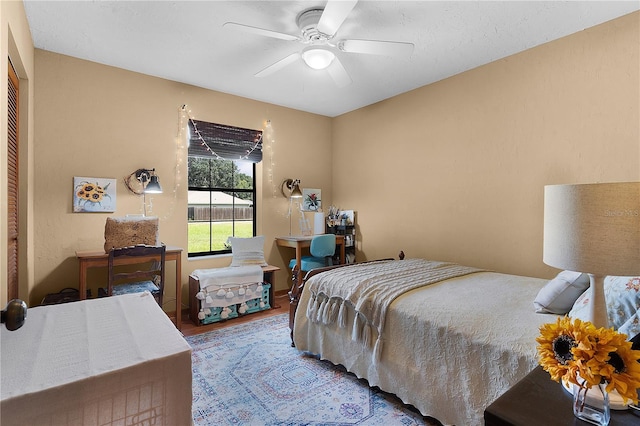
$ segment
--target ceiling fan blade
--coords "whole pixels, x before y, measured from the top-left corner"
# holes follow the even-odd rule
[[[336,57],[331,65],[326,69],[338,87],[343,87],[347,86],[352,83],[352,80],[344,67],[337,57]]]
[[[412,43],[404,42],[382,41],[368,40],[342,40],[338,42],[337,47],[342,51],[352,53],[357,53],[381,55],[390,56],[409,55],[412,53],[414,46]]]
[[[249,33],[269,37],[276,38],[284,40],[292,41],[301,40],[298,36],[288,34],[260,28],[242,24],[231,22],[227,22],[222,26],[228,28],[235,29]]]
[[[358,0],[329,0],[326,5],[317,26],[318,31],[332,37],[337,31],[356,4]]]
[[[270,75],[275,72],[294,62],[301,57],[299,52],[295,52],[267,67],[255,74],[256,77],[264,77]]]

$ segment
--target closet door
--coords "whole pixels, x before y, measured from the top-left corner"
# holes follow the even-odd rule
[[[18,298],[18,247],[19,242],[18,237],[19,224],[18,223],[18,196],[19,192],[18,171],[18,110],[18,95],[19,81],[10,61],[9,60],[8,87],[8,159],[7,163],[8,171],[8,222],[7,226],[8,232],[8,263],[7,267],[8,277],[8,300]]]

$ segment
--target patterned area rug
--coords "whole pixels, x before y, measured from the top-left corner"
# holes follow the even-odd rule
[[[358,379],[343,368],[302,353],[290,346],[288,315],[283,314],[233,326],[185,338],[193,349],[193,419],[195,425],[416,425],[441,425],[437,420],[422,416],[411,407],[406,406],[394,396],[369,387],[366,381]]]

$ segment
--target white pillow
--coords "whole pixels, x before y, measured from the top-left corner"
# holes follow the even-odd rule
[[[590,280],[588,274],[572,271],[562,271],[553,279],[540,290],[534,301],[535,312],[540,313],[567,314],[572,308],[577,299],[589,288]]]
[[[232,261],[230,266],[237,266],[254,265],[267,266],[264,255],[264,235],[251,238],[243,238],[231,237],[228,239],[232,249]]]

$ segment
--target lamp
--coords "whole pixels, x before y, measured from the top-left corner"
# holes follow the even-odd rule
[[[161,193],[163,192],[161,187],[158,181],[158,178],[154,173],[151,177],[150,181],[147,185],[144,191],[146,193]]]
[[[302,198],[302,193],[299,187],[300,183],[300,179],[294,179],[286,178],[282,183],[281,187],[281,191],[284,197],[289,198]],[[287,195],[285,192],[285,188],[289,194]]]
[[[162,193],[162,189],[159,184],[157,175],[155,173],[155,168],[153,169],[139,169],[134,172],[136,179],[140,181],[143,187],[142,193]]]
[[[146,194],[157,194],[163,192],[158,180],[158,178],[155,172],[155,168],[151,169],[139,169],[130,174],[129,176],[124,179],[126,187],[133,193],[137,195],[143,195],[144,216],[146,216]],[[138,181],[141,188],[135,188],[132,181]]]
[[[590,320],[596,327],[608,327],[609,322],[604,291],[604,279],[605,275],[630,276],[640,274],[640,182],[568,185],[545,185],[544,200],[544,228],[543,261],[550,266],[588,274],[590,278]]]
[[[288,178],[282,181],[281,187],[281,191],[284,197],[289,198],[289,206],[287,216],[289,219],[289,236],[293,235],[292,234],[292,223],[291,219],[292,211],[292,205],[293,199],[299,200],[303,197],[302,193],[299,187],[300,183],[300,179],[292,179]]]
[[[326,48],[317,46],[311,46],[304,49],[302,53],[302,57],[305,63],[310,67],[317,70],[322,70],[327,68],[331,64],[335,57],[335,54]]]

